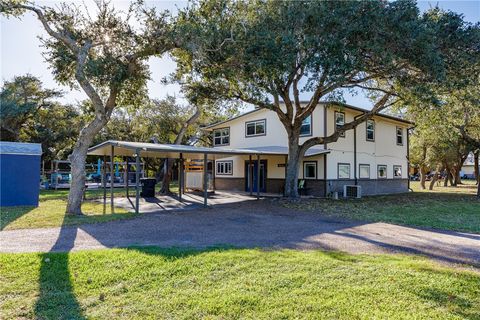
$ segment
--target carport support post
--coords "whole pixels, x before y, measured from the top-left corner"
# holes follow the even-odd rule
[[[258,153],[257,158],[257,200],[259,199],[260,195],[260,156]]]
[[[249,155],[249,162],[247,174],[247,182],[249,178],[249,182],[250,196],[253,196],[253,172],[252,159],[252,155]]]
[[[114,147],[112,144],[111,148],[111,152],[110,159],[111,160],[110,167],[110,177],[111,181],[110,185],[111,199],[111,212],[114,213],[114,171]]]
[[[103,204],[104,214],[106,211],[106,169],[107,171],[106,162],[106,156],[105,154],[103,158],[102,171],[102,176],[103,198]]]
[[[136,192],[135,209],[135,213],[138,214],[139,212],[139,203],[140,191],[139,187],[140,179],[140,149],[136,149],[136,179],[135,184]]]
[[[179,164],[179,178],[178,176],[179,184],[179,197],[180,201],[182,200],[183,182],[183,153],[180,153]]]
[[[126,171],[126,178],[125,182],[126,186],[126,194],[127,200],[129,197],[129,168],[128,157],[129,156],[125,157]]]
[[[207,153],[204,153],[204,158],[203,165],[204,163],[203,172],[203,178],[204,196],[204,205],[206,208],[207,204],[208,191],[207,189],[208,185],[207,184]]]

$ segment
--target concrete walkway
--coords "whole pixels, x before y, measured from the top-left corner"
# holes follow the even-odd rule
[[[351,253],[377,253],[400,252],[425,255],[436,260],[448,263],[466,263],[480,267],[480,235],[456,232],[432,231],[383,223],[366,223],[328,220],[314,213],[299,212],[280,207],[270,200],[261,200],[226,204],[208,208],[196,208],[195,210],[167,211],[146,214],[136,219],[72,227],[0,231],[0,252],[37,252],[64,251],[119,247],[153,245],[165,247],[180,246],[200,248],[217,245],[229,245],[241,247],[284,248],[338,250]]]

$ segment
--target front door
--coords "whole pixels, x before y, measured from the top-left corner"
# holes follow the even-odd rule
[[[245,190],[249,193],[251,184],[253,181],[253,192],[257,192],[257,182],[259,178],[260,186],[260,192],[266,192],[266,178],[267,174],[266,170],[267,166],[267,160],[260,160],[260,176],[258,176],[258,164],[256,160],[252,160],[251,166],[250,167],[248,159],[245,163],[245,177],[247,177],[245,186]],[[253,180],[252,177],[252,170],[253,172]]]

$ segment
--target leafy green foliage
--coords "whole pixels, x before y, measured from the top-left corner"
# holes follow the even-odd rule
[[[65,158],[71,151],[75,142],[75,138],[78,134],[78,126],[81,122],[78,113],[74,107],[61,104],[54,100],[62,95],[60,91],[43,88],[41,81],[32,75],[15,76],[11,81],[5,81],[0,93],[0,122],[2,130],[1,135],[2,140],[10,141],[42,143],[43,159],[48,161],[58,158]]]

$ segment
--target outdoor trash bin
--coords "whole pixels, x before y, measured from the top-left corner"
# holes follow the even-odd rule
[[[140,195],[143,197],[154,197],[155,195],[155,191],[156,179],[154,178],[143,178],[139,180],[141,181],[142,189]]]

